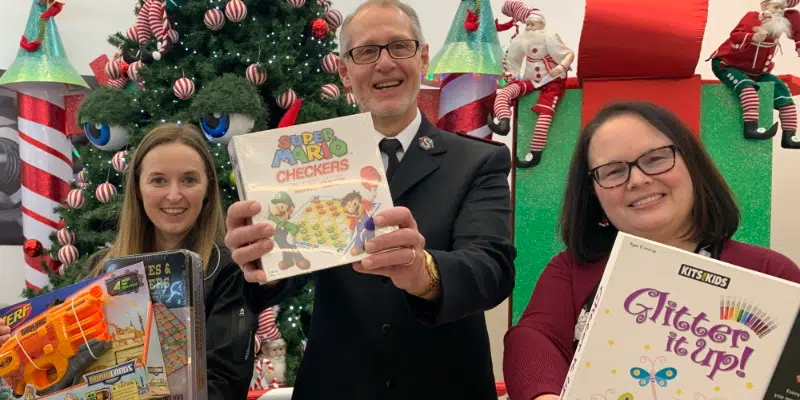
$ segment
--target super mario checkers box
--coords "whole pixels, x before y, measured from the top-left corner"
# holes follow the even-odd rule
[[[256,200],[262,205],[262,211],[253,219],[253,223],[271,223],[275,228],[275,248],[259,261],[269,281],[281,279],[354,262],[365,257],[364,243],[370,238],[392,231],[392,227],[376,229],[372,221],[375,212],[393,207],[370,113],[354,115],[288,127],[235,136],[228,146],[237,180],[237,188],[241,200]]]

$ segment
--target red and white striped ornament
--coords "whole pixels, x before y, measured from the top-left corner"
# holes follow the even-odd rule
[[[59,242],[62,246],[65,245],[70,245],[75,243],[76,237],[75,233],[65,228],[61,228],[57,233],[57,238]]]
[[[132,81],[139,83],[141,80],[140,70],[144,67],[143,61],[136,61],[131,63],[129,67],[127,72],[128,78]]]
[[[264,84],[267,78],[267,73],[264,71],[258,68],[261,65],[258,63],[254,63],[249,66],[246,70],[246,78],[253,84],[257,86]]]
[[[78,180],[81,182],[88,183],[88,175],[86,170],[84,169],[80,171],[78,175]]]
[[[228,19],[232,22],[240,22],[246,18],[247,14],[247,6],[240,0],[229,0],[225,7],[225,14]]]
[[[303,6],[304,5],[306,0],[287,0],[287,1],[291,6],[295,8],[299,8]]]
[[[355,95],[353,92],[349,92],[348,94],[347,92],[346,99],[347,103],[351,105],[357,105],[357,100]]]
[[[120,78],[121,70],[119,61],[115,60],[110,60],[112,61],[107,62],[104,67],[104,71],[107,76],[112,80]]]
[[[59,261],[66,266],[71,264],[78,260],[79,256],[79,252],[77,248],[71,244],[67,244],[59,249],[58,254]]]
[[[277,103],[280,107],[284,109],[288,109],[296,100],[297,96],[293,89],[290,88],[281,94],[277,99]]]
[[[112,79],[107,82],[107,86],[114,87],[120,89],[124,89],[127,85],[128,81],[128,77],[121,77],[116,79]]]
[[[99,185],[98,186],[95,192],[96,197],[98,201],[102,203],[106,203],[110,201],[111,197],[117,194],[117,190],[116,187],[108,182],[106,182]]]
[[[84,204],[85,200],[83,191],[79,189],[71,189],[68,193],[66,200],[67,204],[70,208],[76,209],[80,209]]]
[[[340,91],[337,85],[330,83],[322,86],[321,91],[322,97],[328,99],[334,99],[339,97]]]
[[[338,28],[342,24],[343,18],[342,13],[337,10],[333,9],[329,9],[326,13],[324,18],[328,22],[330,29],[334,30]]]
[[[112,158],[112,166],[117,172],[123,173],[127,171],[129,165],[126,159],[127,155],[127,151],[118,151]]]
[[[338,67],[337,63],[338,57],[335,53],[328,53],[322,60],[322,66],[324,71],[328,73],[338,73]]]
[[[184,77],[177,80],[173,85],[173,91],[176,97],[182,100],[185,100],[190,98],[194,95],[195,91],[195,87],[194,82],[190,79]]]
[[[126,33],[126,35],[129,40],[136,41],[138,42],[137,30],[136,26],[132,26],[130,27],[129,27]]]
[[[225,17],[222,11],[218,9],[209,9],[205,14],[204,19],[204,23],[210,30],[215,31],[222,29],[225,23]]]
[[[176,30],[172,29],[170,29],[167,35],[170,42],[174,44],[178,43],[180,38],[179,34]]]

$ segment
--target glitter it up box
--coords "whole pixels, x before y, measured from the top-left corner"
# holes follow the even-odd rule
[[[620,233],[611,254],[561,394],[561,400],[637,400],[648,399],[725,400],[800,399],[800,285],[654,242]]]
[[[260,263],[269,281],[282,279],[354,262],[366,257],[364,246],[369,238],[393,231],[393,227],[375,228],[372,218],[377,212],[391,208],[393,204],[375,134],[375,130],[369,112],[353,115],[232,137],[229,148],[240,199],[258,201],[263,210],[253,218],[253,223],[269,223],[275,227],[273,250],[261,258]]]

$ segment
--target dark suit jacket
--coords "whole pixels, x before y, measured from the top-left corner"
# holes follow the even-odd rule
[[[396,288],[388,278],[355,272],[350,265],[315,272],[315,293],[310,336],[297,376],[293,400],[338,399],[354,400],[391,399],[423,399],[496,400],[492,363],[484,312],[498,305],[512,293],[515,277],[514,262],[516,251],[511,241],[511,212],[510,191],[507,178],[510,170],[510,153],[507,148],[439,130],[423,117],[419,131],[403,158],[390,184],[394,204],[410,209],[440,270],[443,292],[441,299],[433,304]],[[257,284],[247,284],[246,299],[255,314],[300,290],[312,274],[284,280],[271,290]],[[426,136],[432,140],[434,148],[423,150],[419,139]]]

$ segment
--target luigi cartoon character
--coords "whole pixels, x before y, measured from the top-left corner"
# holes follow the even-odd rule
[[[287,192],[278,192],[272,201],[271,213],[268,217],[268,220],[276,224],[273,240],[283,251],[283,259],[279,264],[280,270],[284,270],[294,265],[301,269],[308,269],[311,263],[298,251],[295,245],[295,239],[299,229],[297,225],[289,221],[295,209],[295,205]]]

